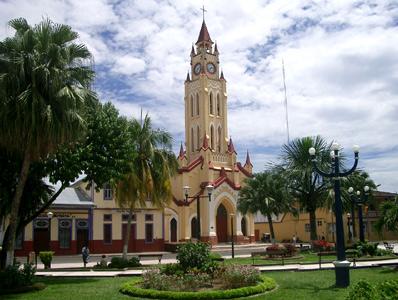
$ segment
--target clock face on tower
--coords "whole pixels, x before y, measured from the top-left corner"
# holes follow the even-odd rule
[[[213,74],[213,72],[214,74],[216,69],[213,63],[208,63],[207,66],[207,70],[208,72]]]
[[[200,72],[201,70],[201,65],[202,64],[198,63],[194,66],[194,72],[197,76]]]

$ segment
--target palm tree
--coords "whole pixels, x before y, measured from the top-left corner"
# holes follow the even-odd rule
[[[355,191],[360,191],[362,194],[365,186],[369,186],[370,190],[372,191],[377,189],[376,183],[372,180],[367,172],[359,170],[357,170],[347,177],[342,177],[342,187],[341,191],[343,206],[344,211],[351,213],[352,227],[353,234],[354,240],[357,236],[356,228],[355,207],[355,203],[351,200],[351,196],[348,192],[349,187],[353,187]],[[372,203],[373,199],[372,194],[370,193],[368,201]]]
[[[398,197],[396,197],[394,201],[387,201],[382,204],[380,208],[381,212],[381,216],[380,217],[377,221],[375,225],[375,229],[381,234],[383,229],[384,228],[388,230],[389,231],[397,231],[398,233]]]
[[[89,89],[94,77],[94,73],[88,65],[91,55],[85,45],[74,43],[79,35],[68,26],[54,23],[49,20],[45,20],[32,28],[24,18],[10,20],[9,25],[16,31],[14,36],[6,39],[0,43],[0,144],[8,151],[18,153],[22,159],[22,164],[10,211],[9,219],[11,242],[7,251],[7,265],[11,265],[13,261],[14,243],[17,224],[17,217],[22,195],[31,163],[46,157],[50,153],[54,152],[59,145],[76,140],[83,135],[84,123],[82,115],[84,106],[95,100],[95,94]]]
[[[275,232],[273,227],[272,214],[277,215],[285,212],[292,211],[292,204],[290,195],[287,189],[287,183],[285,178],[281,173],[274,170],[269,170],[254,175],[254,177],[247,179],[246,184],[239,193],[238,206],[238,210],[245,214],[249,212],[254,213],[260,212],[262,214],[267,217],[272,240],[275,240]]]
[[[153,130],[150,118],[146,115],[143,121],[132,119],[130,127],[135,150],[132,156],[130,164],[130,170],[124,177],[124,178],[116,183],[116,198],[120,206],[128,208],[129,212],[126,234],[124,238],[123,257],[127,259],[127,255],[130,233],[133,209],[139,206],[144,208],[148,199],[155,207],[162,207],[172,199],[171,184],[171,180],[177,169],[178,164],[175,156],[172,150],[172,137],[166,131],[160,130]]]
[[[317,156],[317,164],[325,171],[330,164],[330,145],[320,136],[315,137],[310,137],[298,138],[283,146],[282,151],[282,162],[281,166],[284,170],[288,181],[288,185],[293,197],[297,199],[301,207],[309,213],[310,223],[310,240],[317,240],[316,209],[324,206],[325,201],[328,196],[329,182],[314,171],[308,151],[313,146],[319,154]]]

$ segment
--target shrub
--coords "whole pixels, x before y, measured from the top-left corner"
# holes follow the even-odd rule
[[[17,288],[31,285],[35,276],[36,268],[31,264],[24,264],[21,269],[19,264],[15,264],[11,266],[8,266],[5,270],[0,272],[0,289],[13,289]]]
[[[370,243],[366,241],[365,242],[361,242],[359,241],[353,245],[354,249],[357,249],[360,253],[362,255],[360,256],[365,255],[375,256],[377,252],[377,247],[378,243]]]
[[[177,259],[179,263],[184,271],[195,268],[200,269],[206,264],[211,261],[210,254],[210,248],[208,244],[200,242],[195,243],[189,242],[179,246],[177,252]]]
[[[214,274],[219,270],[220,266],[216,261],[212,260],[204,264],[201,269],[204,272],[208,274],[212,277],[214,277]]]
[[[381,299],[390,300],[397,300],[398,298],[398,280],[389,280],[379,284],[377,287],[377,292],[379,295]]]
[[[176,263],[169,263],[171,264],[167,264],[161,267],[160,271],[162,274],[169,275],[183,275],[184,272],[183,271],[180,265]]]
[[[276,287],[276,282],[270,278],[264,277],[258,285],[228,290],[203,291],[191,292],[160,291],[151,289],[143,289],[137,286],[136,281],[126,283],[121,287],[120,292],[128,295],[141,298],[164,299],[196,300],[200,299],[202,300],[221,299],[242,298],[272,290]]]
[[[373,286],[368,282],[364,280],[360,280],[358,283],[351,288],[347,297],[346,300],[362,300],[377,299],[377,295],[375,290]]]
[[[119,268],[136,267],[141,266],[141,263],[140,263],[138,258],[137,257],[133,257],[128,260],[121,257],[112,257],[111,262],[108,266],[108,267],[113,268]]]
[[[297,250],[294,244],[286,243],[282,245],[284,246],[286,250],[286,254],[289,256],[293,256],[297,251]]]
[[[218,278],[220,278],[223,288],[229,289],[230,288],[236,288],[255,285],[261,280],[260,271],[252,266],[248,265],[236,265],[232,264],[224,267],[220,269]]]
[[[376,251],[375,256],[387,256],[392,254],[392,251],[387,249],[381,249],[377,248]]]
[[[153,289],[161,291],[196,291],[201,288],[209,286],[211,281],[209,275],[201,273],[190,273],[179,275],[167,275],[157,268],[151,269],[143,273],[142,278],[142,287],[146,289]]]
[[[39,252],[39,256],[41,261],[44,265],[45,269],[51,268],[51,264],[54,252],[50,251],[41,251],[43,252]]]
[[[334,250],[334,244],[332,243],[327,242],[326,240],[314,240],[312,243],[313,250],[316,252],[326,251],[330,251]]]

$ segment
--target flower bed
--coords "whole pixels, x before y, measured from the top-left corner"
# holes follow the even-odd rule
[[[276,286],[276,282],[272,279],[267,277],[262,277],[258,285],[226,290],[211,290],[191,292],[167,291],[161,291],[153,289],[144,289],[139,286],[143,283],[134,281],[125,284],[121,287],[120,292],[127,295],[138,297],[156,299],[181,299],[179,300],[188,299],[228,299],[251,296],[273,290]]]

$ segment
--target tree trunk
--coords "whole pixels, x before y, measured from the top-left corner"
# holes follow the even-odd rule
[[[273,222],[272,219],[271,214],[267,213],[267,216],[270,230],[271,238],[271,239],[274,244],[275,240],[275,235],[273,226]]]
[[[311,210],[309,211],[310,225],[310,237],[311,241],[318,240],[317,231],[316,217],[315,210]]]
[[[123,254],[123,259],[127,259],[128,248],[130,236],[131,231],[132,215],[133,211],[130,207],[128,218],[126,233],[126,236],[124,237]]]
[[[14,261],[14,252],[16,233],[17,229],[18,217],[19,209],[24,188],[26,181],[28,177],[29,168],[31,163],[31,159],[29,149],[26,149],[22,166],[19,178],[11,207],[10,215],[9,219],[10,235],[10,243],[8,244],[6,249],[7,253],[6,263],[6,267],[12,265]]]

